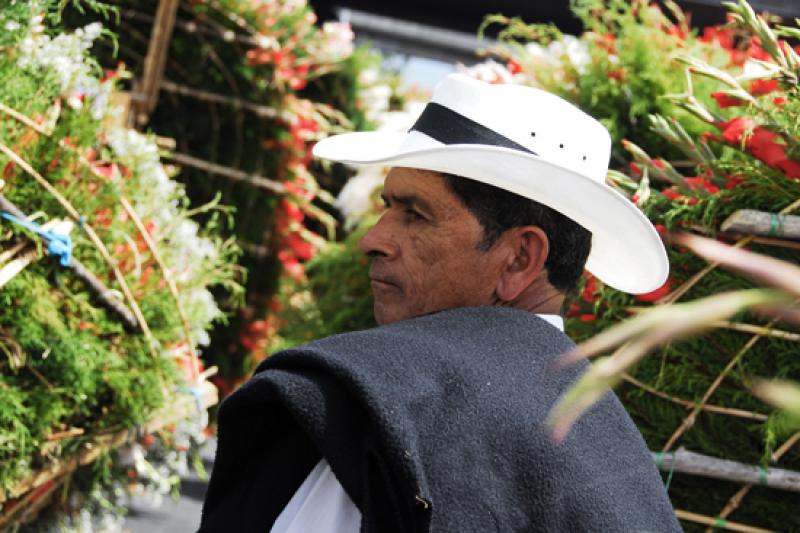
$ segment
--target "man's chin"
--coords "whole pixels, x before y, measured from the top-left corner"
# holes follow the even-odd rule
[[[381,302],[376,298],[374,302],[373,310],[375,319],[378,325],[385,325],[400,321],[411,317],[410,315],[402,309],[395,305],[391,305]]]

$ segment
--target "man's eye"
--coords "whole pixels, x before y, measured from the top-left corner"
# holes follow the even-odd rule
[[[420,220],[424,218],[419,212],[413,209],[407,208],[404,212],[407,218],[411,220]]]

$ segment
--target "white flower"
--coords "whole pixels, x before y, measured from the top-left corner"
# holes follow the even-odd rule
[[[392,95],[392,90],[388,85],[380,84],[368,88],[361,91],[359,95],[365,107],[365,114],[369,120],[376,120],[381,113],[383,113],[389,109],[390,99]]]
[[[323,58],[328,61],[337,61],[342,60],[352,55],[354,35],[349,23],[335,22],[325,22],[322,27],[324,42],[320,50]]]
[[[459,64],[459,71],[478,80],[493,84],[506,83],[511,83],[513,80],[513,76],[506,66],[490,59],[478,64],[468,67]]]
[[[372,207],[372,196],[376,189],[381,186],[386,173],[384,168],[380,166],[364,168],[347,182],[339,194],[334,204],[340,211],[345,218],[345,225],[346,229],[352,229],[357,223]]]

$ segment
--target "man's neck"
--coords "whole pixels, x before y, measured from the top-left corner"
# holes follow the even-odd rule
[[[506,302],[498,301],[496,305],[525,310],[537,314],[560,315],[565,301],[565,294],[551,285],[545,275],[538,278],[524,291],[514,300]]]

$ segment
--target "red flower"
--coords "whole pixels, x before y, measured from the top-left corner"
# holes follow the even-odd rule
[[[675,188],[671,187],[672,188],[665,189],[661,191],[661,194],[673,201],[681,201],[689,205],[694,205],[698,203],[698,199],[684,196],[678,192]]]
[[[113,217],[113,213],[109,207],[105,207],[98,210],[95,214],[95,224],[100,226],[107,227],[111,224]]]
[[[614,80],[619,81],[623,80],[625,78],[626,72],[624,68],[617,68],[619,69],[609,70],[608,72],[608,76],[609,78]]]
[[[630,165],[631,172],[638,177],[643,175],[642,170],[640,166],[637,163],[631,162]]]
[[[751,131],[755,128],[756,124],[752,118],[746,117],[739,117],[723,122],[719,124],[720,129],[722,129],[722,139],[730,144],[735,144],[740,143],[744,134]]]
[[[678,199],[682,197],[680,194],[676,189],[672,188],[668,188],[661,191],[661,194],[673,201]]]
[[[596,320],[598,317],[594,314],[583,314],[578,318],[583,322],[591,322]]]
[[[702,186],[708,193],[715,194],[720,191],[719,187],[717,186],[706,177],[704,176],[700,176],[696,177],[689,177],[684,179],[691,190],[696,190],[698,186]]]
[[[589,303],[592,303],[597,292],[599,287],[598,287],[596,278],[591,274],[586,272],[587,281],[581,296],[583,300]]]
[[[710,95],[715,99],[718,106],[722,108],[741,106],[746,103],[742,100],[732,96],[724,92],[715,92]]]
[[[668,28],[666,33],[680,40],[686,40],[686,33],[683,28],[678,25],[673,24]]]
[[[786,101],[786,98],[782,96],[778,96],[773,99],[773,102],[776,106],[783,107]]]
[[[775,79],[756,79],[751,82],[750,87],[750,91],[753,96],[760,96],[768,94],[774,91],[778,88],[778,81]]]
[[[507,62],[507,67],[509,71],[510,71],[512,75],[523,73],[523,69],[519,62],[518,62],[513,59],[509,58]]]
[[[295,257],[300,260],[307,260],[311,259],[316,251],[316,248],[313,244],[302,238],[301,234],[294,232],[287,238],[286,243],[293,252]]]
[[[671,289],[672,282],[672,278],[668,278],[666,282],[660,287],[650,292],[642,294],[634,295],[635,299],[642,302],[652,303],[659,300],[670,293]]]
[[[726,178],[727,182],[724,186],[725,189],[730,190],[735,188],[744,181],[743,177],[739,175],[733,176],[727,176]]]
[[[293,278],[298,281],[302,281],[305,277],[305,273],[303,265],[299,263],[298,259],[291,254],[288,250],[280,250],[277,255],[285,271]]]

